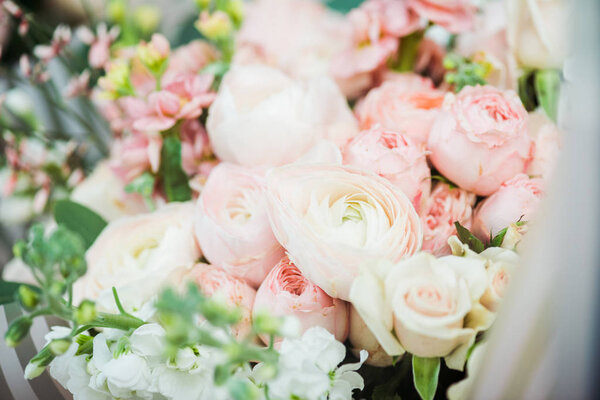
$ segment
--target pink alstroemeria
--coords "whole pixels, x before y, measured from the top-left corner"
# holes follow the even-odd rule
[[[74,77],[70,80],[65,89],[63,93],[66,98],[71,98],[84,95],[88,95],[90,92],[89,82],[90,78],[90,71],[86,69],[81,74]]]
[[[212,155],[212,151],[210,147],[208,136],[206,131],[200,122],[196,119],[189,120],[186,120],[181,126],[181,131],[180,133],[182,145],[182,167],[189,176],[198,173],[203,162]]]
[[[83,26],[78,29],[76,33],[78,38],[84,43],[91,46],[88,55],[88,62],[92,68],[104,68],[110,58],[110,46],[117,38],[120,32],[119,26],[113,26],[109,31],[105,23],[100,23],[96,29],[96,35],[87,27]]]
[[[68,45],[71,40],[71,31],[69,27],[65,25],[58,25],[53,34],[52,40],[49,45],[39,45],[35,46],[34,51],[34,55],[38,58],[45,64],[49,63],[52,59],[60,53],[64,47]]]
[[[160,163],[160,152],[162,145],[162,139],[160,135],[154,134],[137,133],[116,142],[113,148],[113,154],[111,162],[111,166],[116,175],[126,182],[130,182],[145,171],[150,170],[157,173]]]

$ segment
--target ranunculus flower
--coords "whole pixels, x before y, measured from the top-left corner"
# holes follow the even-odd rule
[[[192,265],[201,255],[194,239],[192,221],[193,211],[193,203],[172,203],[154,212],[121,218],[110,223],[101,233],[86,253],[87,271],[83,277],[75,282],[73,289],[75,304],[85,298],[96,299],[104,291],[110,291],[113,286],[117,288],[133,283],[154,288],[175,268]]]
[[[407,0],[408,5],[420,16],[429,20],[443,27],[453,33],[460,33],[469,30],[472,25],[474,15],[477,9],[470,0]]]
[[[515,0],[508,0],[506,4],[508,12],[508,38],[514,54],[519,64],[524,67],[544,69],[549,68],[561,68],[568,53],[569,23],[569,2],[562,0],[533,0],[529,1]]]
[[[530,163],[527,169],[527,174],[531,176],[540,177],[546,180],[552,176],[559,158],[562,139],[562,134],[560,130],[554,123],[543,111],[537,111],[529,114],[528,123],[528,131],[530,136],[535,143],[533,155],[533,159]]]
[[[138,214],[143,213],[148,211],[143,199],[139,194],[127,194],[124,190],[125,185],[113,171],[106,161],[98,164],[92,173],[86,179],[76,186],[71,194],[70,199],[84,205],[97,213],[107,220],[112,221],[123,216]]]
[[[332,81],[325,77],[302,81],[296,81],[277,70],[264,66],[234,66],[225,76],[219,90],[218,96],[210,109],[206,127],[214,152],[221,160],[252,167],[262,167],[275,166],[293,162],[304,154],[319,141],[324,139],[333,141],[338,146],[343,144],[357,133],[357,124],[347,104],[346,100]]]
[[[430,179],[430,172],[426,158],[426,153],[424,145],[415,143],[408,135],[394,131],[382,129],[379,125],[373,128],[362,132],[351,140],[343,149],[343,163],[371,171],[385,178],[406,194],[411,201],[416,210],[420,209],[422,201],[426,199],[429,195],[431,183]]]
[[[525,221],[529,221],[533,218],[536,211],[544,194],[542,180],[537,178],[530,178],[524,174],[520,174],[503,183],[498,191],[480,203],[476,209],[473,218],[473,233],[479,237],[482,241],[489,241],[491,236],[495,236],[499,231],[520,220]]]
[[[433,254],[438,257],[451,254],[451,250],[447,243],[448,239],[457,233],[454,223],[457,221],[469,230],[471,226],[472,209],[476,200],[476,195],[459,188],[452,188],[446,183],[438,182],[435,186],[430,196],[426,199],[421,214],[424,234],[422,250]]]
[[[442,174],[462,188],[483,196],[488,196],[497,190],[503,182],[524,171],[529,160],[532,146],[527,131],[527,113],[516,93],[509,91],[501,91],[490,86],[467,86],[457,95],[447,94],[443,107],[444,112],[439,114],[431,130],[428,142],[431,162]]]
[[[444,100],[444,93],[434,89],[433,84],[430,79],[413,74],[395,74],[390,76],[390,80],[385,82],[379,87],[371,90],[367,95],[356,107],[356,115],[362,129],[367,129],[376,124],[381,124],[383,128],[403,132],[419,143],[426,143],[433,123]]]
[[[264,178],[246,168],[227,163],[221,163],[212,170],[198,200],[195,221],[196,236],[206,259],[216,266],[222,268],[232,275],[243,279],[253,286],[258,287],[268,273],[284,255],[284,251],[275,238],[268,220]]]
[[[298,268],[285,256],[269,273],[257,291],[254,307],[254,312],[265,310],[275,316],[294,316],[300,321],[302,333],[314,326],[319,326],[326,329],[335,336],[336,340],[344,342],[348,335],[349,325],[348,304],[341,300],[331,298],[320,288],[304,277]],[[269,341],[269,337],[261,337],[266,345]]]
[[[422,240],[422,231],[419,218],[408,198],[386,180],[368,172],[349,167],[313,164],[309,165],[290,165],[271,170],[267,176],[267,193],[269,201],[269,215],[275,236],[287,251],[290,258],[303,274],[332,297],[347,300],[352,282],[359,273],[360,266],[374,257],[382,257],[395,262],[418,251]]]
[[[369,328],[389,355],[398,356],[407,351],[420,357],[447,357],[446,364],[453,369],[462,369],[467,351],[478,332],[488,328],[491,321],[491,314],[478,303],[487,288],[487,279],[484,260],[479,258],[448,256],[437,258],[430,254],[421,252],[394,265],[380,263],[378,267],[371,270],[377,273],[366,272],[354,281],[350,294],[351,301]]]

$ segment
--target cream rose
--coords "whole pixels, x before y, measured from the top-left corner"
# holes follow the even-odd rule
[[[110,291],[113,286],[118,289],[136,283],[137,291],[153,291],[171,271],[178,267],[191,265],[197,261],[201,254],[194,238],[192,222],[194,210],[193,203],[171,203],[156,212],[121,218],[110,223],[103,231],[86,253],[87,271],[85,275],[74,283],[73,293],[76,304],[84,298],[95,299],[104,291]],[[144,301],[136,301],[137,306]],[[132,301],[137,296],[132,295]]]
[[[497,247],[490,247],[478,255],[486,259],[486,270],[488,277],[488,286],[485,293],[480,300],[481,304],[491,311],[497,311],[499,304],[505,296],[509,285],[516,271],[519,261],[519,256],[514,251]]]
[[[284,251],[275,238],[268,220],[264,177],[247,169],[230,163],[221,163],[212,170],[198,200],[194,225],[196,237],[204,255],[210,263],[225,270],[232,275],[245,280],[254,287],[258,287],[268,273],[284,255]]]
[[[305,81],[294,80],[278,70],[266,66],[253,65],[249,66],[234,66],[226,75],[221,85],[216,99],[210,108],[207,123],[208,134],[215,154],[222,160],[250,167],[266,167],[287,164],[298,159],[321,140],[330,140],[339,146],[358,133],[357,124],[347,104],[346,100],[332,80],[326,77],[316,78]]]
[[[374,257],[382,257],[395,262],[419,250],[423,236],[418,216],[408,198],[387,181],[368,172],[348,167],[321,165],[293,165],[273,169],[267,176],[267,193],[269,201],[269,214],[275,236],[287,251],[290,258],[303,274],[332,297],[348,300],[351,283],[359,273],[359,266]]]

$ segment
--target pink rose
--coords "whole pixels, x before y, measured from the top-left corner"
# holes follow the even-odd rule
[[[528,123],[528,131],[530,136],[535,143],[533,155],[533,159],[529,165],[526,173],[531,176],[541,177],[546,179],[552,176],[559,158],[561,146],[561,132],[557,126],[541,111],[537,111],[529,114]]]
[[[415,142],[405,134],[383,129],[378,125],[373,128],[362,132],[351,140],[343,149],[343,158],[344,164],[352,165],[375,173],[387,179],[395,186],[402,190],[412,202],[415,208],[419,211],[422,200],[428,197],[430,189],[430,172],[426,159],[426,154],[424,146]]]
[[[269,273],[257,291],[254,307],[254,311],[266,310],[275,316],[292,316],[297,317],[301,325],[301,333],[314,326],[319,326],[326,329],[335,336],[336,340],[344,342],[348,335],[348,305],[343,301],[331,298],[320,288],[305,278],[295,265],[285,256]],[[260,337],[268,345],[269,337]]]
[[[544,194],[541,179],[530,179],[526,174],[520,174],[503,183],[498,191],[483,201],[477,207],[473,219],[473,233],[477,235],[481,240],[487,241],[501,230],[508,227],[512,223],[519,221],[517,220],[529,221],[533,218],[536,211]]]
[[[443,27],[453,33],[460,33],[470,29],[472,25],[474,15],[477,9],[469,0],[407,0],[408,5],[420,16],[433,22]]]
[[[252,311],[255,300],[256,291],[242,280],[234,277],[222,270],[211,265],[199,263],[192,268],[180,279],[184,285],[187,280],[195,283],[203,294],[208,297],[224,300],[227,305],[231,307],[238,307],[242,313],[242,319],[233,329],[234,336],[239,339],[246,338],[251,333],[252,323]]]
[[[490,86],[467,86],[458,95],[448,94],[443,105],[444,112],[439,114],[432,127],[427,145],[431,152],[430,161],[443,175],[464,189],[483,196],[488,196],[498,189],[503,182],[524,171],[530,158],[531,142],[527,132],[527,113],[518,96],[512,91],[502,91]]]
[[[283,256],[284,252],[274,236],[268,220],[264,178],[248,169],[227,163],[222,163],[213,169],[203,189],[197,204],[197,211],[195,219],[195,228],[196,236],[205,256],[212,264],[225,270],[232,275],[246,280],[252,287],[258,287],[268,273]]]
[[[451,250],[447,242],[452,235],[456,235],[455,221],[459,222],[469,230],[471,226],[472,207],[475,205],[476,195],[459,188],[451,188],[448,184],[440,182],[436,184],[430,196],[426,199],[425,204],[422,210],[421,217],[423,223],[424,237],[422,250],[429,252],[438,257],[451,254]]]
[[[270,170],[267,176],[267,194],[269,202],[268,210],[274,234],[288,253],[289,257],[305,276],[332,297],[347,300],[352,282],[359,273],[362,266],[375,258],[383,258],[395,261],[415,253],[421,247],[422,233],[420,220],[409,199],[386,180],[369,172],[346,166],[335,166],[320,164],[282,166]]]
[[[403,132],[419,143],[426,143],[432,125],[443,102],[444,93],[434,89],[433,84],[428,78],[424,78],[414,74],[396,74],[388,76],[392,79],[384,83],[379,87],[371,90],[367,95],[356,107],[356,115],[362,129],[367,129],[376,124],[381,124],[383,128]]]

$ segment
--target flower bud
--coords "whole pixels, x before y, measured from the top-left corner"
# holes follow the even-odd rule
[[[221,11],[217,11],[211,14],[207,12],[203,12],[195,25],[198,30],[207,38],[211,40],[216,40],[225,38],[232,34],[233,28],[232,22],[229,16],[225,13]]]
[[[64,282],[58,281],[56,281],[51,284],[50,289],[50,293],[56,296],[62,296],[66,291],[66,286]]]
[[[212,300],[208,300],[202,303],[201,308],[202,315],[212,324],[216,326],[229,326],[234,325],[239,322],[242,316],[240,309],[236,307],[231,307],[223,302]]]
[[[107,97],[115,99],[123,95],[131,94],[133,91],[130,80],[130,67],[126,62],[119,60],[110,63],[107,69],[106,76],[100,78],[98,84],[106,93]]]
[[[85,300],[80,303],[79,307],[75,312],[75,317],[77,324],[82,325],[87,324],[95,319],[97,315],[97,313],[94,302],[89,300]]]
[[[195,2],[197,6],[200,10],[203,10],[209,7],[211,0],[195,0]]]
[[[54,339],[56,340],[52,340],[48,346],[50,350],[55,356],[59,356],[65,353],[69,348],[72,343],[71,340],[67,339]]]
[[[10,325],[5,335],[5,342],[8,347],[15,347],[28,335],[30,328],[32,324],[32,319],[27,316],[22,316],[13,321]]]
[[[48,346],[46,346],[35,356],[33,357],[27,365],[24,372],[24,377],[27,379],[33,379],[37,377],[43,373],[45,369],[51,362],[55,357],[53,353],[50,350]]]
[[[159,34],[154,34],[150,42],[148,43],[141,43],[137,48],[137,54],[140,60],[153,74],[157,74],[161,73],[169,56],[170,51],[170,47],[169,43],[165,37]]]
[[[111,0],[108,5],[107,10],[107,16],[109,20],[119,23],[124,22],[125,17],[126,13],[126,5],[124,0]]]
[[[244,4],[243,0],[230,0],[226,7],[226,11],[236,25],[241,24],[244,14]]]
[[[155,31],[158,26],[160,22],[160,12],[158,8],[154,6],[148,5],[144,5],[136,8],[133,16],[135,25],[137,26],[142,33],[147,35]]]
[[[38,293],[28,286],[25,285],[21,285],[18,290],[18,296],[20,304],[26,309],[30,310],[36,307],[39,303],[40,298]]]
[[[268,314],[259,311],[253,315],[253,329],[258,333],[269,335],[277,335],[282,327],[285,319],[278,317],[274,317]]]

